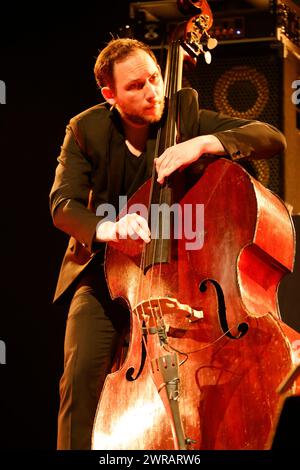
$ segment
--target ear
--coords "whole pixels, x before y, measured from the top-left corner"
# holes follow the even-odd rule
[[[114,105],[115,105],[116,101],[114,97],[114,93],[112,89],[110,87],[106,86],[101,88],[101,92],[104,98],[109,104]]]

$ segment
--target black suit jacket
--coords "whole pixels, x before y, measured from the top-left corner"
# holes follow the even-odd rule
[[[121,192],[124,163],[125,162],[124,139],[121,122],[117,111],[110,109],[106,102],[90,108],[71,119],[66,129],[66,134],[59,157],[54,181],[50,195],[50,207],[54,225],[71,236],[61,267],[54,299],[59,299],[94,257],[97,251],[103,249],[104,244],[94,243],[96,226],[102,218],[95,214],[95,207],[103,203],[109,203],[118,206],[118,198]],[[197,92],[190,89],[184,89],[179,92],[180,124],[179,134],[182,141],[198,135],[213,134],[221,141],[229,157],[234,160],[245,158],[267,158],[282,152],[286,145],[284,136],[273,126],[257,121],[244,120],[227,116],[206,110],[198,110]],[[155,137],[148,139],[147,154],[154,155]]]

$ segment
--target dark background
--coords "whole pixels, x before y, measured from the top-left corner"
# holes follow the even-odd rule
[[[61,7],[50,2],[39,7],[27,2],[20,5],[1,6],[0,75],[6,86],[6,105],[0,105],[1,211],[1,287],[0,339],[6,343],[6,365],[0,365],[0,449],[54,449],[56,444],[56,417],[58,406],[58,381],[62,371],[65,312],[63,308],[52,306],[52,298],[60,265],[68,237],[53,227],[48,207],[48,196],[52,183],[58,155],[68,120],[74,115],[102,100],[96,87],[93,74],[94,63],[98,52],[111,37],[109,32],[116,32],[128,15],[128,1],[86,2],[80,5],[62,2]]]
[[[1,7],[0,56],[0,79],[5,82],[7,91],[6,104],[0,106],[1,256],[0,339],[6,343],[6,365],[0,365],[0,449],[56,449],[56,422],[58,407],[58,386],[63,364],[63,343],[66,314],[65,308],[51,305],[60,264],[66,247],[68,237],[53,227],[48,207],[48,196],[53,180],[59,152],[67,123],[71,117],[102,100],[94,82],[93,68],[98,51],[127,20],[129,0],[86,2],[79,5],[68,3],[43,3],[41,7],[26,3]]]

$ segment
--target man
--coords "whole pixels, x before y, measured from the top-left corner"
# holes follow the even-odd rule
[[[72,119],[68,125],[50,197],[54,225],[71,236],[62,266],[54,299],[72,297],[66,327],[64,372],[60,382],[60,407],[58,421],[58,449],[90,449],[92,428],[97,405],[105,378],[110,369],[118,341],[129,316],[124,308],[111,301],[103,272],[103,252],[105,243],[123,237],[138,237],[146,243],[150,242],[150,232],[146,220],[138,214],[127,214],[118,221],[106,220],[96,214],[94,209],[107,202],[117,207],[118,195],[131,196],[151,174],[155,136],[164,112],[163,80],[153,52],[145,45],[133,39],[117,39],[111,41],[98,57],[94,69],[96,80],[106,101],[87,110]],[[188,166],[206,154],[227,155],[234,160],[245,158],[266,158],[281,152],[285,146],[285,139],[277,129],[264,123],[237,119],[204,110],[192,117],[190,102],[182,100],[182,142],[165,150],[155,161],[158,182],[163,183],[164,179],[176,170]]]

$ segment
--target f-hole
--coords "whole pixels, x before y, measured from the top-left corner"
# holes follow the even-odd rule
[[[147,342],[147,337],[146,328],[141,328],[144,332],[141,341],[141,347],[142,351],[141,352],[141,360],[139,369],[136,376],[134,377],[133,375],[135,371],[135,367],[131,367],[127,370],[126,374],[126,378],[127,380],[132,382],[138,379],[142,372],[145,364],[147,352],[146,349],[145,342]],[[145,327],[144,322],[143,323],[143,327]]]
[[[240,339],[245,335],[249,328],[247,323],[245,322],[240,323],[237,327],[238,333],[236,336],[230,332],[229,327],[227,320],[226,307],[224,295],[221,287],[218,282],[212,279],[205,279],[199,286],[200,293],[204,293],[207,289],[207,284],[210,283],[214,286],[217,295],[218,303],[218,309],[219,321],[222,329],[225,335],[231,339]]]

